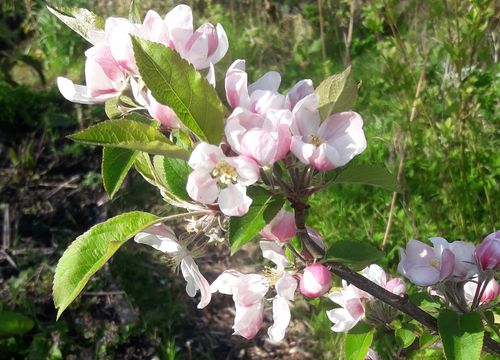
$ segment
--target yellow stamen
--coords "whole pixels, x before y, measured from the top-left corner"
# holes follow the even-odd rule
[[[319,146],[324,143],[324,140],[320,137],[317,135],[311,134],[313,135],[310,135],[309,143],[310,143],[316,146]]]
[[[220,159],[212,172],[212,175],[216,178],[217,178],[224,184],[236,183],[237,181],[238,175],[236,169],[223,159]]]

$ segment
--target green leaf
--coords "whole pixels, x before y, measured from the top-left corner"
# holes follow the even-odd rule
[[[0,310],[0,336],[5,336],[20,335],[24,334],[28,332],[32,329],[34,325],[34,321],[30,318],[22,314],[17,312],[5,311]]]
[[[175,51],[163,45],[145,40],[132,36],[132,40],[136,62],[143,80],[157,101],[172,108],[183,124],[202,140],[214,144],[219,144],[223,134],[223,106],[215,90],[201,74]]]
[[[361,269],[375,262],[384,256],[384,252],[376,248],[367,242],[363,242],[350,240],[341,240],[333,243],[328,250],[325,257],[325,260],[330,261],[334,261],[349,265],[357,269]]]
[[[53,291],[54,303],[58,310],[57,319],[62,313],[78,295],[94,273],[100,269],[118,249],[121,245],[141,231],[162,219],[149,213],[135,211],[119,215],[104,222],[96,225],[80,236],[66,249],[58,263],[54,277]]]
[[[240,217],[231,217],[229,225],[229,241],[231,245],[231,254],[236,253],[243,245],[252,240],[267,223],[271,221],[282,207],[284,203],[284,199],[282,195],[273,195],[261,187],[251,187],[247,189],[247,195],[252,199],[252,203],[247,214]]]
[[[373,165],[361,164],[353,164],[339,170],[333,171],[329,174],[327,179],[331,179],[330,184],[336,184],[345,183],[367,185],[384,188],[393,192],[402,192],[401,188],[395,177],[387,170],[385,168]]]
[[[402,327],[404,328],[397,329],[395,333],[396,337],[396,341],[401,347],[405,348],[409,347],[413,343],[417,336],[417,334],[413,331],[409,329]]]
[[[333,75],[324,80],[316,89],[315,91],[319,96],[319,110],[321,118],[326,119],[330,114],[351,110],[356,100],[358,87],[351,75],[351,68],[350,66],[341,73]]]
[[[104,27],[104,20],[97,15],[86,9],[80,8],[66,8],[56,9],[47,5],[48,10],[75,32],[94,45],[96,45],[88,36],[89,32],[92,31],[102,30]]]
[[[152,125],[155,123],[148,124],[128,119],[121,119],[119,120],[110,120],[96,124],[82,131],[69,136],[69,138],[75,141],[88,144],[122,148],[133,150],[138,150],[154,154],[169,156],[183,159],[187,159],[189,155],[188,152],[178,147],[170,141]]]
[[[345,352],[346,360],[364,360],[369,348],[372,343],[373,339],[374,328],[364,323],[360,323],[353,328],[345,337],[345,344],[344,348]]]
[[[448,360],[476,360],[480,358],[483,341],[484,331],[484,327],[479,313],[470,313],[460,314],[448,309],[446,309],[440,312],[438,319],[438,328],[442,341],[446,358]]]
[[[155,156],[154,162],[154,166],[157,173],[160,173],[167,187],[172,194],[183,200],[191,200],[186,190],[187,179],[192,170],[186,161],[159,156]]]
[[[121,148],[103,147],[102,174],[104,188],[111,199],[119,189],[139,152],[135,150],[130,150]]]
[[[120,110],[118,106],[118,97],[115,97],[105,102],[105,112],[109,119],[118,119],[123,117],[123,114]]]

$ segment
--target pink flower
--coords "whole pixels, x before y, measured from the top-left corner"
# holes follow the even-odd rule
[[[327,311],[327,315],[334,325],[331,329],[335,332],[346,332],[353,328],[358,322],[364,318],[365,314],[365,309],[364,302],[378,301],[369,294],[343,281],[343,288],[339,291],[333,292],[328,295],[331,300],[342,307]],[[361,271],[361,274],[376,284],[397,295],[406,294],[406,288],[401,279],[397,278],[388,281],[388,276],[380,266],[373,264]]]
[[[455,264],[455,256],[449,248],[444,247],[437,243],[431,247],[417,240],[412,240],[406,245],[406,250],[400,249],[400,261],[398,267],[398,271],[406,277],[413,283],[420,286],[426,286],[433,285],[445,279],[453,273]]]
[[[118,95],[126,85],[126,73],[114,59],[108,46],[104,44],[99,44],[92,47],[85,52],[87,59],[85,65],[85,74],[87,86],[76,85],[70,80],[59,76],[57,80],[58,87],[61,93],[67,100],[78,103],[87,104],[91,104],[102,103]]]
[[[294,214],[285,210],[286,209],[281,209],[275,217],[260,231],[260,235],[267,240],[273,240],[278,242],[283,243],[294,237],[297,231]]]
[[[347,285],[343,281],[343,289],[339,292],[333,292],[328,295],[331,301],[335,302],[337,304],[341,307],[327,311],[327,316],[334,325],[330,328],[333,332],[346,332],[353,328],[364,316],[365,310],[360,298],[353,285]]]
[[[334,114],[321,123],[317,107],[319,98],[315,93],[307,96],[298,102],[293,109],[294,121],[292,127],[292,133],[293,135],[290,149],[293,154],[298,157],[301,162],[312,166],[319,170],[330,170],[345,165],[357,155],[364,151],[366,147],[366,140],[362,129],[363,122],[359,114],[352,112],[345,112]]]
[[[488,283],[479,301],[480,305],[481,304],[489,303],[496,299],[496,298],[500,293],[500,286],[493,277]],[[478,278],[477,276],[472,279],[464,284],[464,295],[466,300],[468,304],[472,303],[478,290]],[[484,286],[484,284],[481,285]]]
[[[240,107],[237,107],[226,121],[225,130],[226,138],[231,147],[236,153],[244,155],[252,159],[262,166],[271,165],[275,162],[284,158],[289,151],[291,138],[289,127],[292,117],[291,111],[285,110],[281,110],[269,109],[264,116]]]
[[[331,287],[332,276],[328,268],[321,264],[317,263],[305,268],[300,280],[300,290],[303,295],[310,298],[315,298],[323,295],[328,292]]]
[[[186,292],[190,297],[194,297],[199,289],[201,297],[198,307],[200,309],[208,305],[211,299],[211,294],[210,287],[207,281],[200,272],[198,267],[194,261],[193,258],[186,247],[180,244],[171,228],[161,224],[157,224],[136,235],[134,239],[137,243],[146,244],[151,246],[157,250],[167,253],[172,256],[175,262],[180,268],[183,276],[187,283],[186,288]]]
[[[211,204],[217,201],[222,212],[228,216],[241,216],[248,212],[252,199],[246,195],[246,186],[253,184],[258,180],[259,174],[258,166],[251,160],[243,156],[227,157],[223,154],[221,149],[217,146],[206,143],[200,143],[193,151],[189,160],[189,165],[195,170],[188,176],[187,191],[191,198],[204,204]]]
[[[232,108],[240,107],[248,110],[252,112],[264,115],[270,109],[283,109],[285,101],[285,97],[277,92],[281,81],[279,73],[271,71],[265,74],[248,87],[248,77],[245,71],[245,60],[236,60],[229,68],[226,74],[225,83],[226,96],[229,103]]]
[[[181,56],[192,64],[197,70],[209,68],[222,59],[225,55],[228,49],[228,39],[223,28],[219,23],[215,26],[209,23],[202,24],[197,30],[193,32],[193,20],[191,8],[186,5],[178,5],[169,12],[165,17],[165,22],[170,34],[169,47],[177,51]]]
[[[482,270],[499,270],[500,266],[500,231],[496,231],[486,237],[480,245],[476,248],[475,253],[475,258],[480,266]]]

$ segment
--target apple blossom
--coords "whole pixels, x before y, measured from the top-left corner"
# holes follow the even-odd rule
[[[400,261],[398,265],[398,271],[413,283],[420,286],[426,286],[433,285],[445,279],[453,273],[455,264],[455,256],[451,250],[437,244],[433,248],[417,240],[411,240],[407,245],[405,250],[400,249]]]
[[[229,46],[227,37],[223,28],[219,23],[215,26],[209,23],[202,24],[197,30],[193,32],[193,20],[191,8],[186,5],[178,5],[171,10],[165,17],[165,22],[170,35],[169,46],[175,50],[198,70],[211,67],[223,58],[227,52]]]
[[[317,263],[308,266],[304,269],[303,274],[300,279],[300,290],[303,295],[309,298],[315,298],[323,295],[331,289],[332,276],[328,268],[321,264]]]
[[[208,305],[211,299],[210,285],[200,272],[198,267],[194,261],[192,255],[186,247],[180,244],[171,228],[161,224],[157,224],[136,235],[134,239],[137,243],[146,244],[162,252],[167,253],[172,256],[176,265],[180,267],[183,276],[187,283],[186,288],[186,292],[190,297],[194,297],[199,289],[201,297],[198,307],[200,309]]]
[[[297,231],[294,214],[285,210],[286,209],[281,209],[273,219],[259,233],[264,239],[269,240],[273,240],[278,242],[283,243],[294,237]]]
[[[281,77],[279,73],[272,71],[265,74],[248,87],[248,77],[245,71],[245,60],[239,59],[232,63],[226,73],[225,84],[226,95],[228,102],[232,108],[240,107],[255,113],[265,114],[268,109],[282,109],[285,102],[285,97],[277,92],[281,81]]]
[[[376,301],[373,296],[359,289],[352,285],[348,285],[343,279],[343,288],[339,291],[328,293],[328,298],[342,307],[327,311],[327,315],[334,324],[331,331],[338,332],[345,332],[351,329],[364,317],[367,310],[365,304],[367,301],[371,303]],[[401,295],[406,293],[406,287],[401,279],[397,278],[389,280],[387,274],[380,266],[373,264],[362,270],[361,274],[376,284],[397,295]]]
[[[319,170],[331,170],[346,164],[356,156],[365,150],[366,146],[366,141],[363,130],[363,122],[360,115],[354,112],[345,112],[333,114],[321,123],[317,109],[319,97],[315,94],[311,94],[300,100],[294,108],[293,112],[294,116],[294,121],[292,127],[292,140],[290,149],[293,154],[298,157],[301,162],[312,166]]]
[[[500,267],[500,231],[496,231],[486,237],[480,245],[476,248],[475,253],[475,258],[482,270],[493,270],[497,271]]]
[[[61,77],[56,78],[59,90],[66,99],[73,102],[84,104],[91,104],[102,103],[116,96],[122,91],[126,84],[126,71],[117,63],[113,57],[109,47],[103,43],[92,47],[85,52],[86,59],[85,70],[86,86],[76,85],[69,79]]]
[[[189,165],[193,168],[193,172],[189,175],[186,189],[191,198],[204,204],[210,204],[217,201],[222,212],[228,216],[241,216],[248,212],[252,199],[246,195],[246,186],[253,184],[258,180],[259,174],[258,166],[251,160],[242,156],[226,157],[219,147],[206,143],[200,143],[193,151],[189,160]]]
[[[261,241],[260,246],[264,257],[270,260],[276,265],[276,269],[268,269],[265,276],[257,274],[243,274],[233,270],[224,271],[210,286],[212,293],[217,291],[224,294],[233,295],[236,309],[235,322],[233,328],[236,334],[251,339],[256,335],[262,325],[264,308],[264,298],[270,286],[274,285],[277,294],[273,300],[273,325],[269,327],[268,332],[269,338],[273,341],[279,341],[283,339],[290,320],[290,311],[288,301],[293,301],[295,291],[297,287],[297,280],[284,268],[289,264],[282,248],[272,241]]]
[[[285,110],[268,109],[264,115],[254,113],[244,108],[237,107],[228,118],[225,125],[225,132],[226,138],[230,146],[236,153],[241,154],[253,159],[261,166],[270,165],[279,160],[281,160],[289,153],[291,139],[290,126],[292,119],[291,111]]]

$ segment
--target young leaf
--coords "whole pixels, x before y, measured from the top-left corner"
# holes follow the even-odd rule
[[[64,23],[70,28],[81,36],[86,40],[96,46],[95,41],[88,35],[92,31],[98,31],[104,29],[104,22],[102,18],[86,9],[78,8],[73,9],[71,8],[57,9],[47,6],[48,10]]]
[[[345,355],[346,360],[364,360],[370,346],[373,340],[374,328],[364,323],[360,323],[353,328],[345,337]]]
[[[401,188],[395,177],[387,170],[385,168],[373,165],[361,164],[353,164],[339,170],[333,171],[328,174],[327,179],[332,178],[330,184],[335,184],[346,183],[367,185],[384,188],[393,192],[402,192]]]
[[[243,245],[252,240],[267,223],[271,221],[278,212],[283,207],[284,199],[281,195],[272,195],[266,190],[260,187],[249,187],[246,194],[252,199],[252,203],[247,214],[240,217],[231,217],[229,224],[229,241],[231,245],[231,254],[236,253]]]
[[[104,265],[123,243],[141,231],[161,220],[156,216],[148,213],[136,211],[119,215],[104,222],[96,225],[80,236],[66,249],[57,265],[54,277],[53,292],[54,304],[58,310],[57,319],[62,313],[78,295],[94,273]]]
[[[69,136],[69,138],[75,141],[88,144],[122,148],[133,150],[138,150],[154,154],[170,156],[177,158],[186,159],[190,156],[186,151],[178,147],[170,141],[160,132],[152,124],[147,124],[133,120],[127,119],[122,119],[118,120],[110,120],[96,124],[82,131]]]
[[[118,119],[123,117],[123,114],[118,107],[118,97],[115,97],[105,102],[105,112],[109,119]]]
[[[484,327],[479,313],[470,313],[460,314],[448,309],[446,309],[440,312],[438,319],[438,329],[443,345],[445,355],[447,360],[477,360],[480,358],[483,341],[484,331]]]
[[[172,194],[183,200],[191,200],[186,190],[187,179],[192,170],[186,161],[178,159],[169,158],[160,156],[155,156],[154,161],[154,166],[157,173],[161,174],[163,180]]]
[[[350,66],[341,73],[333,75],[324,80],[316,89],[315,91],[319,96],[319,110],[321,118],[325,119],[330,115],[334,113],[342,112],[351,110],[355,102],[357,94],[358,87],[351,75],[351,68]]]
[[[22,314],[17,312],[5,311],[0,310],[0,336],[7,336],[20,335],[24,334],[28,332],[32,329],[34,325],[34,321],[30,318]]]
[[[404,327],[401,328],[396,330],[395,334],[396,336],[396,341],[401,347],[405,348],[409,347],[413,343],[417,336],[417,334],[413,331]]]
[[[349,265],[350,265],[356,269],[361,269],[375,262],[384,256],[384,252],[374,247],[370,244],[366,242],[355,241],[351,240],[341,240],[333,243],[327,251],[325,258],[325,260],[334,261]]]
[[[136,62],[143,80],[157,101],[172,108],[184,125],[194,133],[202,140],[218,145],[223,135],[223,106],[215,90],[199,72],[176,52],[163,45],[145,40],[132,36],[132,41]]]
[[[104,188],[111,199],[119,189],[139,152],[135,150],[123,149],[124,148],[103,147],[102,174]]]

